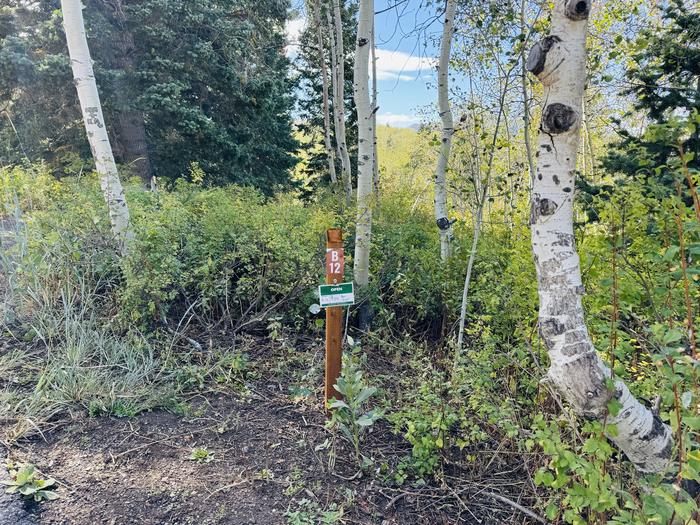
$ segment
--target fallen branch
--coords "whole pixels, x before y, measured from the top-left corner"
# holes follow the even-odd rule
[[[260,313],[258,315],[247,321],[243,322],[242,318],[234,327],[231,333],[236,334],[242,331],[245,327],[265,321],[268,316],[281,305],[295,297],[296,297],[304,286],[300,280],[283,298],[271,304]]]
[[[551,525],[549,522],[529,509],[513,501],[506,497],[496,493],[486,491],[481,493],[486,495],[510,506],[535,520],[545,525]]]

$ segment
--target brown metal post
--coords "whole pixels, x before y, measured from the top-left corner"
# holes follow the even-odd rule
[[[334,388],[341,371],[342,351],[342,324],[343,306],[326,307],[326,350],[325,373],[325,394],[324,398],[326,403],[333,398],[339,399],[342,397]],[[328,229],[327,234],[326,267],[326,284],[337,284],[343,282],[344,272],[344,259],[342,233],[342,229]]]

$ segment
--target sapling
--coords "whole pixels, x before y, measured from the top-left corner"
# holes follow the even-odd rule
[[[377,389],[367,384],[363,377],[362,371],[354,363],[344,368],[342,374],[334,388],[342,395],[342,399],[333,399],[328,403],[331,410],[331,418],[328,424],[329,428],[339,430],[341,436],[353,446],[356,461],[359,467],[363,468],[370,464],[370,460],[361,453],[361,435],[381,417],[382,413],[378,409],[368,410],[366,406],[370,398],[376,394]]]

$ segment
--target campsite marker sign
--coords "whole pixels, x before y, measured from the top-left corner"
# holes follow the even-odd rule
[[[342,233],[342,229],[328,229],[327,234],[326,263],[326,284],[319,286],[319,300],[320,306],[326,308],[326,344],[325,377],[325,400],[327,404],[332,398],[340,399],[341,395],[334,388],[341,371],[342,353],[342,342],[343,306],[354,304],[354,290],[353,283],[344,283],[344,255]]]
[[[335,242],[329,241],[326,251],[326,275],[331,277],[330,284],[336,284],[343,278],[345,261],[344,256],[344,249],[342,246],[342,236],[341,239],[341,245],[336,247]],[[337,230],[329,230],[329,232],[335,231]],[[335,246],[331,246],[332,243]]]

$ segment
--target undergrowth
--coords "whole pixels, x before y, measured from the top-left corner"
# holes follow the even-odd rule
[[[700,481],[700,458],[694,436],[700,426],[695,361],[689,358],[687,298],[697,299],[698,272],[692,259],[697,253],[695,213],[684,199],[656,196],[638,187],[628,186],[593,199],[598,219],[577,226],[586,289],[587,324],[602,357],[641,399],[658,403],[659,417],[672,424],[677,440],[676,461],[664,476],[639,476],[604,437],[616,431],[611,425],[579,421],[545,380],[548,359],[537,335],[537,296],[525,214],[510,225],[486,224],[475,265],[467,317],[466,344],[457,361],[450,333],[457,318],[471,229],[465,224],[455,225],[454,256],[443,266],[437,256],[437,235],[429,209],[405,207],[405,195],[385,194],[373,227],[371,300],[375,313],[372,333],[358,334],[366,357],[341,386],[349,400],[335,404],[337,428],[348,441],[353,463],[388,486],[416,490],[431,484],[458,492],[478,480],[482,490],[500,490],[555,522],[636,524],[651,523],[692,523],[695,504],[685,491],[689,481]],[[244,396],[259,374],[249,352],[254,345],[257,358],[267,358],[259,340],[278,349],[270,371],[290,374],[289,397],[295,403],[313,402],[321,372],[320,351],[302,353],[296,348],[298,335],[317,342],[322,333],[323,317],[308,310],[322,276],[325,228],[340,224],[352,240],[352,222],[333,211],[332,201],[303,202],[289,193],[270,198],[240,187],[210,188],[184,182],[154,194],[130,185],[128,195],[136,238],[131,256],[121,260],[116,256],[97,184],[92,176],[58,182],[36,168],[1,172],[8,244],[2,254],[4,340],[8,342],[0,355],[0,419],[11,422],[3,437],[12,440],[45,430],[75,409],[91,416],[131,417],[156,407],[187,414],[184,394],[222,388]],[[366,448],[380,416],[406,447],[399,456],[375,464]],[[288,511],[288,520],[314,520],[321,510],[302,505]],[[347,241],[347,279],[352,279],[352,241]],[[244,333],[257,335],[255,344],[241,337]],[[681,251],[678,230],[686,242]]]

